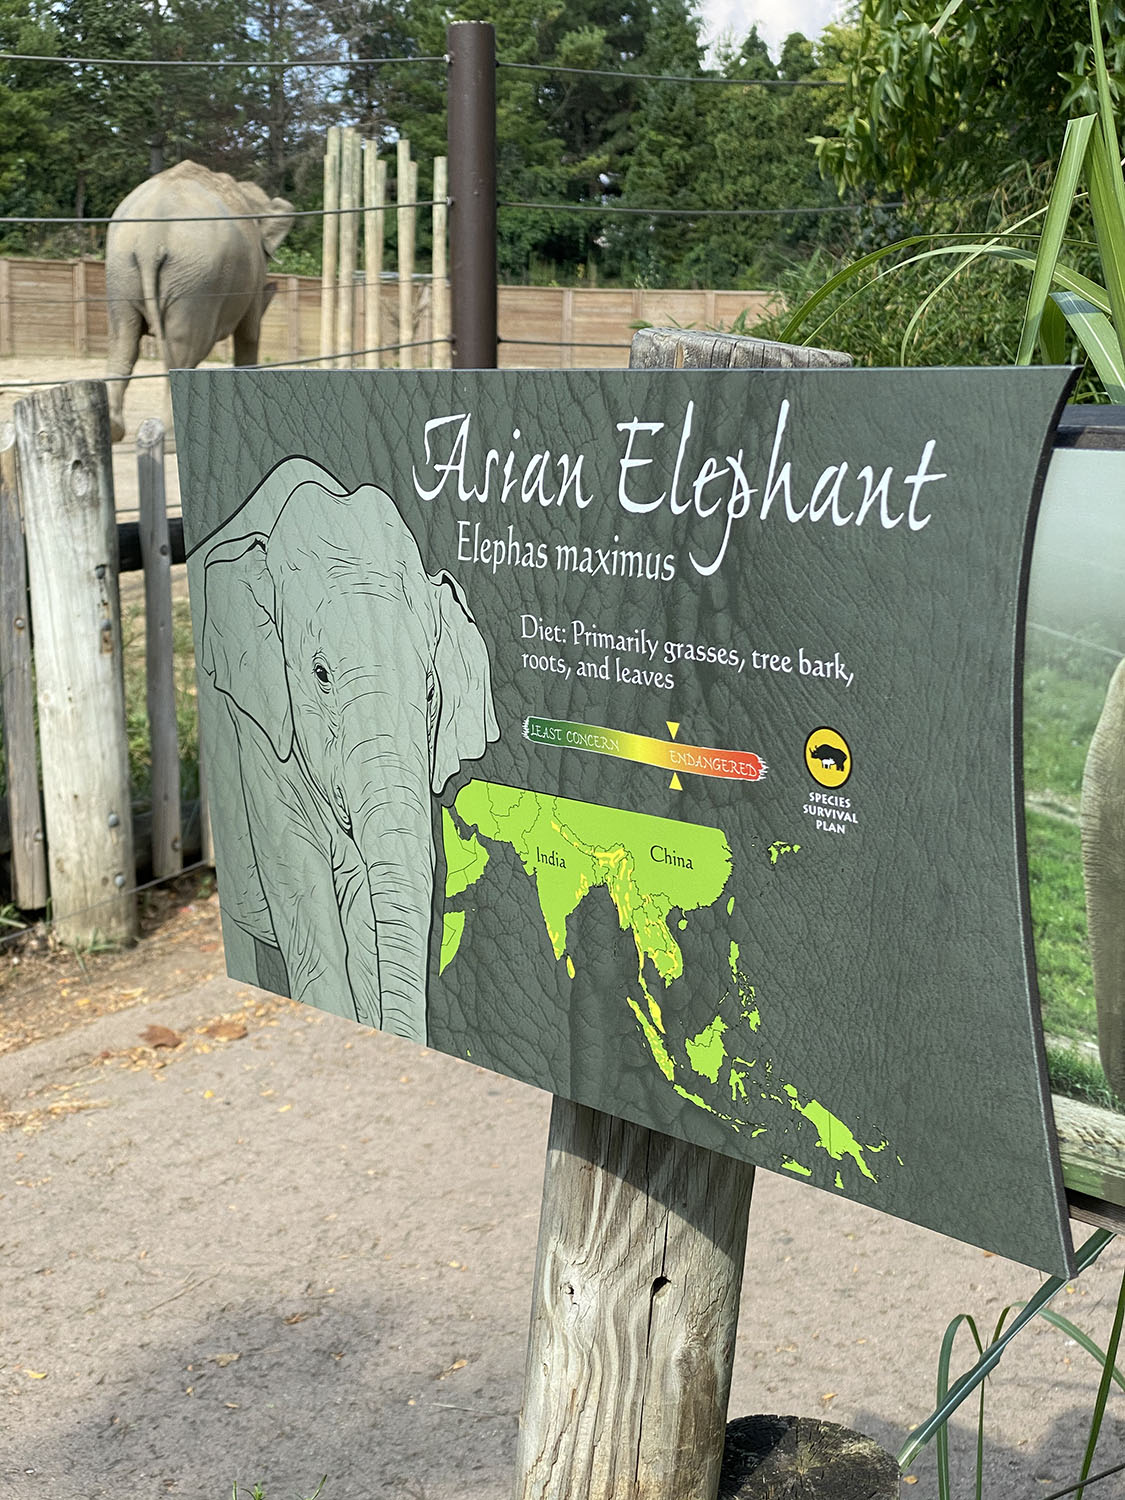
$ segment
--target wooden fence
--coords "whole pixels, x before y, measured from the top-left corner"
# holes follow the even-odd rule
[[[510,287],[499,288],[500,367],[504,368],[625,367],[634,330],[640,324],[686,328],[729,329],[743,313],[751,322],[768,308],[772,294],[758,291]],[[71,260],[0,259],[0,356],[104,357],[108,338],[104,262],[90,258]],[[319,278],[275,274],[276,293],[262,323],[260,357],[263,362],[280,364],[321,355],[321,282]],[[380,343],[400,343],[405,312],[396,276],[383,276],[378,287]],[[433,338],[432,281],[427,274],[413,279],[411,340],[425,341]],[[368,347],[368,321],[375,322],[375,311],[361,272],[354,282],[352,327],[357,351]],[[414,364],[430,365],[431,349],[415,349]],[[215,352],[229,362],[229,341]],[[146,339],[148,356],[155,357],[155,342]]]
[[[10,900],[25,911],[50,907],[51,925],[64,942],[81,947],[100,937],[126,942],[137,934],[137,874],[167,879],[183,871],[185,851],[211,860],[205,801],[190,809],[182,806],[173,655],[172,565],[183,560],[182,523],[165,512],[163,425],[152,418],[142,423],[137,438],[140,522],[118,524],[115,513],[106,388],[101,381],[79,381],[34,392],[16,404],[13,423],[0,424],[0,653],[11,877]],[[125,705],[124,646],[118,583],[120,571],[140,568],[144,572],[146,700],[151,752],[151,807],[138,819],[131,788]],[[194,814],[194,834],[185,833],[185,814]]]

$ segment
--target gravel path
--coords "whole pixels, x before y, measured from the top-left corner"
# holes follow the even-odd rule
[[[181,987],[159,983],[160,938],[137,949],[132,1003],[33,1042],[27,1028],[3,1051],[3,989],[0,1000],[0,1496],[5,1500],[116,1500],[178,1495],[224,1500],[260,1481],[270,1500],[298,1500],[328,1474],[323,1500],[499,1500],[507,1494],[517,1421],[549,1099],[471,1066],[215,977],[215,933],[197,916],[172,953]],[[965,1309],[990,1328],[1004,1305],[1031,1295],[1037,1274],[771,1174],[758,1174],[731,1411],[818,1414],[869,1433],[893,1451],[932,1405],[936,1352],[948,1318]],[[990,1383],[988,1500],[1026,1500],[1067,1484],[1077,1474],[1098,1369],[1078,1347],[1043,1324],[1019,1339]],[[1116,1244],[1059,1304],[1104,1344],[1125,1254]],[[77,1017],[99,1010],[97,979],[73,968],[51,978]],[[1113,1392],[1099,1460],[1107,1466],[1125,1456],[1122,1396]],[[935,1459],[929,1449],[904,1495],[933,1500]],[[971,1443],[967,1418],[955,1424],[954,1451],[966,1494]],[[114,1004],[129,998],[128,968],[113,960]]]

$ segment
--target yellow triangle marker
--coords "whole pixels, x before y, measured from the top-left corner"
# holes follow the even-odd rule
[[[675,739],[678,733],[680,722],[666,721],[666,724],[671,738]]]
[[[677,773],[674,772],[672,776],[669,789],[682,790],[682,784]]]

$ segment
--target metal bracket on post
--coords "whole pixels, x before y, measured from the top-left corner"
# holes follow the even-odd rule
[[[497,292],[496,75],[495,31],[491,23],[459,21],[448,26],[448,130],[452,364],[457,369],[497,368]]]

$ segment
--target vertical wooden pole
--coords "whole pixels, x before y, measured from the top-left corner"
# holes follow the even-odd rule
[[[9,421],[0,425],[0,681],[3,687],[3,715],[9,816],[12,847],[12,900],[23,910],[37,910],[47,905],[48,893],[45,845],[39,783],[31,656],[31,635],[25,551],[20,508],[14,426]]]
[[[432,231],[432,246],[431,338],[437,341],[432,347],[430,364],[436,368],[450,368],[450,324],[447,241],[448,223],[448,159],[444,155],[434,158],[433,168],[434,172]]]
[[[10,355],[13,351],[12,327],[11,276],[11,265],[7,259],[0,259],[0,356]]]
[[[556,1097],[552,1111],[521,1425],[517,1451],[516,1500],[714,1500],[719,1479],[754,1168]]]
[[[574,292],[571,287],[562,291],[561,347],[559,364],[561,368],[572,368],[574,364]]]
[[[450,252],[453,367],[460,369],[497,368],[497,187],[496,164],[496,58],[494,26],[480,22],[456,22],[447,27],[448,81],[447,131],[450,187]]]
[[[753,1167],[556,1097],[552,1113],[517,1464],[516,1500],[714,1500],[719,1484],[753,1173]],[[848,355],[728,336],[645,329],[634,337],[630,365],[650,369],[850,365]]]
[[[300,283],[298,277],[291,275],[286,277],[286,305],[288,358],[292,361],[300,360],[301,354]]]
[[[380,350],[384,342],[382,307],[382,281],[387,168],[386,161],[378,159],[378,142],[367,139],[363,149],[364,195],[364,261],[365,275],[364,326],[365,364],[367,368],[380,368],[382,361]]]
[[[116,942],[136,937],[135,871],[123,686],[116,530],[107,395],[103,382],[79,381],[32,394],[15,404],[15,419],[35,637],[39,721],[53,926],[64,942],[82,946],[100,935]]]
[[[80,257],[73,262],[73,308],[74,352],[77,357],[85,357],[89,351],[89,321],[88,316],[87,265],[85,259]]]
[[[339,251],[337,286],[336,332],[337,367],[344,368],[355,363],[351,351],[355,350],[355,277],[358,236],[358,216],[355,211],[359,205],[360,141],[356,127],[345,127],[341,136]]]
[[[339,225],[339,217],[336,211],[339,206],[341,152],[341,130],[334,125],[327,130],[324,163],[321,307],[320,340],[320,354],[323,358],[334,354],[336,312],[336,263]]]
[[[416,168],[412,171],[409,139],[400,138],[397,144],[396,177],[396,212],[398,271],[398,318],[399,368],[406,369],[413,368],[413,350],[408,346],[414,341],[413,314],[414,290],[413,285],[416,209],[410,205],[416,203]]]
[[[150,732],[152,809],[152,874],[157,880],[173,876],[182,871],[181,785],[174,672],[171,562],[165,492],[163,423],[151,417],[142,422],[137,432],[140,543],[144,578],[146,641],[146,698]]]

